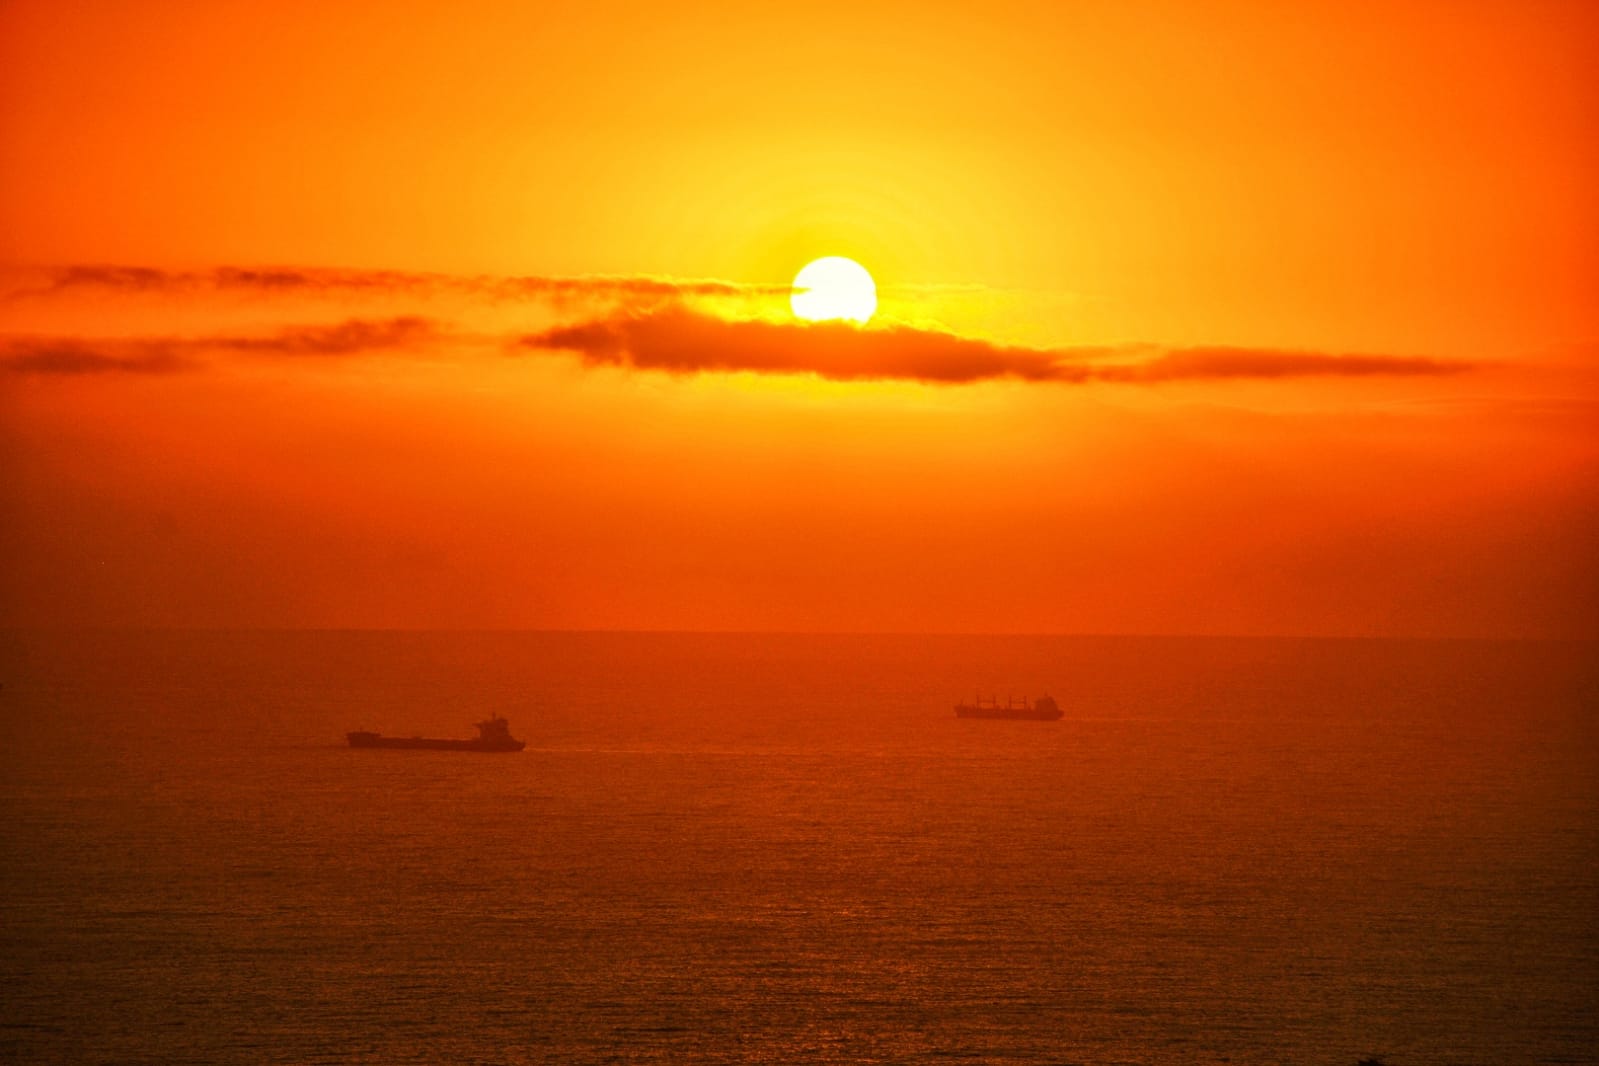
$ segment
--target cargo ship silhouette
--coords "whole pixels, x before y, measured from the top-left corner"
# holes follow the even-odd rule
[[[1049,695],[1044,695],[1032,703],[1025,699],[1018,700],[1008,697],[1004,704],[1000,704],[996,697],[985,700],[980,696],[972,703],[961,702],[955,706],[955,716],[963,718],[1050,721],[1061,719],[1062,713],[1055,700]]]
[[[477,752],[517,752],[525,749],[525,742],[511,736],[507,719],[496,715],[476,724],[480,736],[471,740],[388,737],[369,731],[354,731],[347,733],[349,747],[356,748],[468,751]]]

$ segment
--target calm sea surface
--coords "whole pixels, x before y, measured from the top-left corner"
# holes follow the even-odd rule
[[[1025,638],[326,633],[10,633],[0,649],[0,1061],[50,1063],[1352,1063],[1379,1054],[1392,1065],[1599,1062],[1599,648],[1554,644]],[[489,711],[506,714],[529,748],[518,756],[349,750],[345,730],[463,737]],[[975,691],[1056,696],[1068,713],[1061,723],[962,722],[950,706]]]

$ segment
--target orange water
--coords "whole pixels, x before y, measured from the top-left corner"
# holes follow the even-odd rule
[[[16,634],[0,639],[0,931],[0,1059],[31,1062],[1345,1063],[1377,1053],[1393,1064],[1596,1061],[1599,1044],[1599,657],[1592,646],[1484,643],[475,634],[99,634]],[[487,711],[505,714],[529,748],[518,756],[348,750],[345,730],[463,737]],[[951,704],[977,693],[1056,696],[1067,715],[1060,723],[957,721]]]

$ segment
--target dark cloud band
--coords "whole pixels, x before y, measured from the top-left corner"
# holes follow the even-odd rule
[[[295,326],[257,335],[220,335],[185,337],[103,338],[21,336],[0,339],[0,369],[11,373],[44,375],[141,374],[167,374],[202,368],[204,355],[226,354],[286,358],[336,358],[395,351],[419,351],[438,346],[449,336],[436,322],[416,315],[377,320],[353,319],[326,325]]]
[[[675,306],[659,311],[601,318],[508,339],[455,332],[430,318],[407,316],[288,327],[264,334],[142,338],[0,337],[0,371],[33,375],[164,374],[200,369],[209,355],[288,359],[326,359],[503,345],[513,352],[576,353],[586,364],[682,374],[725,372],[814,375],[836,381],[895,380],[954,385],[1004,379],[1038,383],[1155,383],[1206,380],[1271,379],[1318,376],[1441,375],[1473,369],[1472,364],[1423,358],[1216,347],[1164,350],[1147,347],[1046,349],[1001,345],[949,333],[900,325],[869,330],[842,323],[792,324],[724,319]]]
[[[11,299],[88,290],[196,297],[228,292],[339,297],[370,295],[394,304],[445,293],[495,299],[540,301],[560,313],[594,316],[536,333],[509,338],[451,331],[431,318],[409,315],[287,327],[260,334],[140,338],[0,337],[0,370],[29,374],[163,374],[198,368],[212,355],[312,358],[509,346],[512,352],[573,352],[587,363],[683,374],[738,371],[771,374],[811,374],[833,380],[903,380],[950,385],[1002,379],[1042,383],[1138,383],[1321,376],[1440,375],[1472,369],[1471,364],[1425,358],[1212,346],[1169,349],[1149,346],[1044,348],[1000,344],[943,331],[893,323],[866,329],[839,323],[809,324],[723,316],[690,306],[694,299],[786,295],[789,287],[641,276],[533,277],[464,276],[414,272],[222,267],[195,272],[144,267],[77,265],[37,274],[35,288],[9,287]]]
[[[118,291],[144,295],[178,295],[229,292],[273,296],[359,295],[398,296],[456,295],[503,300],[531,299],[566,300],[669,300],[694,297],[738,298],[789,293],[788,285],[751,285],[711,279],[662,278],[642,275],[532,276],[464,275],[407,271],[224,267],[195,271],[108,265],[75,265],[42,271],[32,282],[14,286],[11,298],[40,298],[80,291]]]
[[[565,326],[519,338],[516,345],[524,350],[576,352],[586,363],[680,373],[715,371],[809,374],[835,380],[890,379],[955,384],[1001,379],[1072,384],[1094,382],[1150,383],[1226,379],[1270,379],[1313,376],[1444,375],[1472,369],[1471,363],[1382,355],[1345,355],[1284,350],[1219,347],[1152,349],[1148,347],[1043,349],[1000,345],[943,332],[900,326],[868,330],[837,322],[807,325],[727,320],[674,306],[658,312],[616,316]]]

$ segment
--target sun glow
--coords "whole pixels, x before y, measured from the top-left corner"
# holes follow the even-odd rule
[[[848,320],[862,325],[871,318],[877,307],[876,286],[869,272],[857,262],[845,257],[829,256],[812,261],[800,270],[792,283],[791,306],[796,317],[810,321]]]

